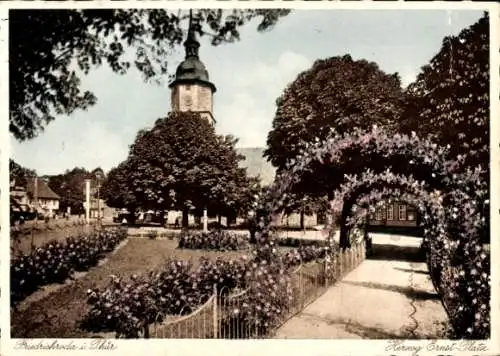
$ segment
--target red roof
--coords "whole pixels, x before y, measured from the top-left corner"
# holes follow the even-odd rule
[[[38,198],[45,199],[49,199],[58,200],[61,198],[53,191],[52,191],[45,181],[39,178],[37,183],[38,193],[37,191]],[[34,185],[35,179],[33,178],[26,178],[26,190],[30,197],[34,197]]]

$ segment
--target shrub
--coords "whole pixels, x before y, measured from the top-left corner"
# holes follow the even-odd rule
[[[197,232],[185,231],[180,235],[178,248],[195,249],[220,250],[220,251],[235,250],[239,250],[248,248],[249,244],[247,236],[243,234],[236,234],[221,230],[212,230],[207,233],[203,232]]]
[[[297,238],[289,237],[285,237],[287,238],[276,238],[275,242],[277,246],[288,247],[313,246],[324,245],[326,244],[326,242],[322,240],[313,240]]]
[[[326,257],[327,252],[329,251],[327,247],[321,246],[301,246],[298,248],[288,252],[283,256],[283,262],[287,268],[291,268],[299,265],[302,263],[306,263],[318,260]]]
[[[249,288],[239,304],[241,308],[234,308],[230,310],[231,313],[225,321],[227,325],[231,323],[238,325],[243,329],[247,330],[254,336],[263,336],[267,334],[283,320],[287,313],[291,300],[294,299],[290,275],[290,271],[285,265],[278,263],[267,263],[264,259],[257,264],[254,264],[248,275],[248,282]]]
[[[141,277],[133,276],[127,280],[112,275],[110,283],[102,290],[97,289],[88,291],[88,302],[90,309],[81,322],[83,328],[90,331],[115,331],[117,337],[136,338],[145,326],[155,322],[160,322],[165,315],[172,314],[176,315],[189,314],[206,301],[213,294],[215,285],[219,294],[226,295],[235,288],[244,288],[246,284],[247,272],[247,262],[243,260],[225,260],[219,259],[212,261],[202,257],[198,269],[193,271],[190,263],[178,260],[168,260],[160,270],[151,272]]]
[[[104,254],[113,250],[119,242],[126,238],[126,230],[107,229],[100,231],[94,232],[88,235],[83,235],[76,237],[68,237],[65,242],[55,241],[51,241],[36,249],[32,254],[19,256],[11,260],[10,276],[11,284],[11,304],[15,305],[20,301],[43,285],[62,282],[72,275],[73,271],[84,271],[97,264],[98,260],[104,256]]]

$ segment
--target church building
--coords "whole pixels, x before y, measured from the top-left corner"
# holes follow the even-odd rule
[[[185,58],[178,66],[176,70],[175,78],[169,85],[171,92],[171,108],[172,112],[192,112],[199,113],[202,119],[208,120],[210,124],[214,126],[216,122],[213,113],[213,95],[216,91],[215,85],[210,81],[208,72],[204,64],[199,57],[199,53],[200,43],[196,40],[192,20],[192,15],[190,10],[189,28],[187,37],[184,43],[185,51]],[[181,220],[182,212],[181,211],[168,213],[167,224],[176,224]],[[189,224],[191,225],[196,223],[194,216],[189,215]]]

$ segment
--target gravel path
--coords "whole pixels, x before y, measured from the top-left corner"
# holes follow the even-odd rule
[[[395,235],[372,234],[374,246],[374,256],[365,261],[348,275],[300,313],[288,321],[277,331],[276,338],[309,339],[426,339],[443,337],[441,324],[447,321],[447,316],[429,278],[426,265],[418,251],[420,239]]]

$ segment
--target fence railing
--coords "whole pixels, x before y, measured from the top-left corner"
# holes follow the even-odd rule
[[[156,338],[214,338],[217,334],[217,319],[218,313],[216,309],[217,307],[217,295],[215,292],[211,297],[196,310],[190,314],[185,316],[174,316],[170,315],[164,316],[164,321],[160,323],[155,323],[150,326],[151,337]],[[156,318],[159,319],[160,315]]]
[[[159,316],[157,322],[149,326],[149,338],[207,338],[230,339],[244,339],[261,338],[265,336],[263,325],[254,322],[250,324],[244,320],[258,320],[258,318],[249,316],[242,318],[238,315],[244,308],[244,303],[248,303],[247,294],[249,290],[244,290],[237,293],[229,294],[227,290],[221,290],[217,291],[214,286],[214,292],[211,297],[192,313],[184,316],[173,315]],[[301,311],[324,293],[330,287],[359,265],[365,258],[366,249],[364,243],[357,243],[350,248],[332,255],[322,260],[303,264],[299,266],[292,272],[291,277],[292,298],[288,302],[281,318],[267,335],[271,334],[292,317]]]

